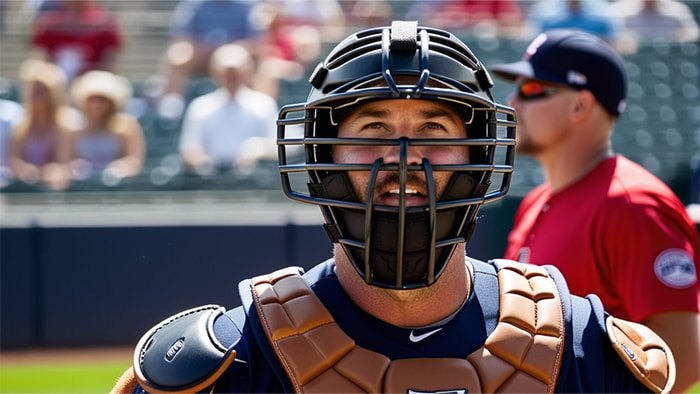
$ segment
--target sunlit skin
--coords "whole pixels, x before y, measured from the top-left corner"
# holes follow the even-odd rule
[[[217,76],[219,79],[221,84],[232,96],[236,94],[241,87],[245,85],[246,81],[250,78],[250,72],[245,70],[233,68],[227,68],[219,71]]]
[[[470,291],[471,278],[465,264],[463,243],[457,246],[443,273],[433,285],[411,290],[392,290],[368,285],[355,271],[343,249],[336,243],[335,248],[336,271],[341,285],[357,305],[370,314],[391,324],[408,327],[421,327],[445,318],[460,308]],[[339,125],[338,138],[373,138],[396,139],[402,137],[414,139],[466,138],[467,132],[465,122],[450,106],[433,101],[400,99],[376,101],[360,106]],[[333,152],[334,161],[338,163],[373,163],[379,156],[387,163],[399,163],[399,146],[335,146]],[[425,157],[433,164],[467,163],[469,159],[468,147],[461,146],[417,146],[408,148],[408,164],[419,164]],[[399,181],[396,173],[380,172],[374,194],[375,203],[383,205],[399,205]],[[407,182],[407,206],[426,205],[428,191],[423,172],[416,172]],[[369,171],[348,172],[349,179],[358,198],[365,200],[369,178]],[[437,170],[434,174],[438,197],[442,193],[452,173]]]
[[[397,139],[402,137],[423,139],[466,138],[466,127],[461,117],[449,106],[436,102],[421,100],[384,100],[366,104],[360,107],[340,124],[338,138],[370,138]],[[335,163],[359,163],[372,164],[377,158],[382,157],[385,163],[399,163],[399,146],[334,146],[333,154]],[[408,164],[421,164],[423,158],[427,158],[432,165],[466,163],[470,160],[468,148],[463,146],[422,146],[408,148]],[[374,192],[374,200],[376,204],[397,206],[399,202],[399,174],[383,171],[378,174],[376,186]],[[425,205],[428,200],[428,191],[424,172],[409,172],[406,188],[406,204],[410,206]],[[365,200],[370,175],[368,171],[355,171],[348,174],[358,198]],[[434,171],[435,186],[439,196],[451,176],[450,172]]]
[[[515,93],[510,99],[508,104],[517,110],[518,120],[516,136],[517,142],[516,148],[518,153],[535,156],[552,146],[568,139],[568,121],[565,116],[567,112],[566,107],[570,105],[569,99],[574,98],[577,92],[572,89],[558,85],[548,84],[542,84],[548,87],[556,89],[554,93],[550,96],[531,101],[523,101]],[[540,116],[546,107],[547,117]],[[523,79],[522,83],[529,82]]]
[[[49,88],[45,84],[35,81],[30,83],[30,87],[29,90],[31,99],[31,107],[34,112],[35,116],[39,116],[46,117],[51,110],[52,105],[51,100]]]
[[[541,164],[552,192],[560,191],[582,177],[603,160],[613,156],[610,138],[613,126],[613,118],[596,100],[592,93],[586,89],[580,91],[559,85],[543,84],[551,88],[555,88],[556,92],[547,97],[531,100],[523,100],[516,94],[511,97],[508,104],[514,108],[519,116],[516,131],[516,151],[520,154],[531,156]],[[534,81],[531,79],[519,79],[516,83],[524,83]]]
[[[97,95],[92,95],[86,101],[85,112],[89,128],[100,128],[105,127],[109,118],[114,111],[113,104],[108,98]]]

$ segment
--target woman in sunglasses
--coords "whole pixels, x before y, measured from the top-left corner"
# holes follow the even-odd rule
[[[627,78],[622,59],[609,45],[597,37],[580,31],[559,29],[543,32],[531,42],[522,61],[493,67],[492,71],[498,76],[518,84],[518,90],[508,102],[516,111],[518,119],[516,152],[534,157],[543,168],[546,182],[532,190],[523,200],[517,212],[504,257],[538,265],[551,264],[559,268],[569,283],[571,292],[578,295],[598,294],[608,312],[616,316],[644,324],[662,336],[672,350],[678,370],[674,392],[684,392],[700,379],[698,325],[698,233],[684,206],[669,187],[643,167],[612,151],[611,136],[615,123],[625,106]]]

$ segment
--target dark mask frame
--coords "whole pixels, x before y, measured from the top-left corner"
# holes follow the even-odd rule
[[[483,67],[464,44],[451,34],[436,29],[418,28],[416,22],[394,22],[391,28],[380,28],[358,33],[341,42],[310,77],[313,88],[306,103],[287,105],[281,109],[278,120],[278,143],[279,163],[283,192],[291,199],[320,206],[326,223],[324,227],[333,243],[340,243],[358,273],[366,283],[384,288],[407,289],[429,286],[440,276],[458,244],[470,240],[481,204],[503,198],[508,190],[513,169],[515,137],[515,111],[511,108],[496,104],[490,94],[491,80]],[[338,125],[346,115],[359,105],[373,100],[410,99],[434,100],[450,105],[466,120],[468,139],[408,139],[337,138]],[[399,146],[399,163],[385,163],[379,158],[373,163],[333,163],[332,145]],[[425,158],[421,164],[407,164],[409,146],[469,146],[470,163],[434,165]],[[400,185],[398,206],[376,205],[373,200],[374,183],[381,171],[397,171]],[[428,183],[428,204],[418,207],[406,206],[406,181],[410,171],[421,172]],[[356,196],[346,175],[348,171],[368,171],[370,175],[367,196]],[[432,174],[437,171],[453,171],[446,188],[438,199]],[[289,176],[304,171],[308,176],[307,191],[295,187]],[[500,183],[492,188],[490,176],[494,173],[502,174]],[[303,137],[288,131],[294,126],[304,126]],[[303,146],[303,164],[291,151]],[[413,84],[397,83],[398,76],[412,78]]]

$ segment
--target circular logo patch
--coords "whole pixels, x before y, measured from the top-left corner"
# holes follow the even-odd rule
[[[661,282],[670,287],[679,289],[688,287],[694,284],[697,280],[697,274],[695,268],[693,259],[686,251],[678,249],[670,249],[661,253],[656,259],[654,265],[654,270],[657,277]]]

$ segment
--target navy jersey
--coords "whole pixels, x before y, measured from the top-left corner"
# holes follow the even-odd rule
[[[360,346],[394,359],[422,357],[444,357],[465,358],[483,345],[487,337],[495,328],[498,317],[499,294],[497,274],[494,265],[470,259],[474,269],[474,290],[465,304],[453,318],[443,324],[420,328],[406,328],[390,325],[366,313],[356,306],[342,290],[334,270],[334,260],[328,260],[305,273],[303,277],[322,301],[340,327]],[[561,275],[553,268],[547,267],[549,274],[554,278],[560,292],[566,319],[563,358],[555,392],[650,392],[647,388],[633,376],[612,347],[605,328],[605,313],[596,295],[583,298],[569,295]],[[292,387],[261,326],[252,301],[249,280],[239,285],[243,305],[228,312],[217,320],[214,328],[218,339],[223,343],[234,347],[237,352],[236,360],[215,385],[215,392],[293,392]]]

